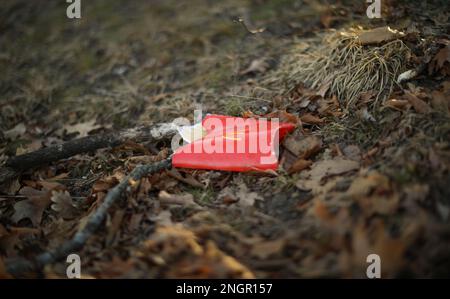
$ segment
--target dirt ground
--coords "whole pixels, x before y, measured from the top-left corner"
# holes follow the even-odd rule
[[[182,116],[193,120],[194,109],[236,116],[277,116],[295,121],[299,127],[282,142],[279,170],[275,173],[241,173],[180,169],[174,169],[143,178],[110,210],[105,222],[79,252],[83,278],[365,278],[368,254],[380,255],[382,277],[450,277],[450,258],[450,117],[450,76],[449,1],[382,1],[382,19],[369,19],[366,15],[367,1],[259,0],[227,0],[82,1],[82,19],[67,19],[65,1],[1,1],[0,7],[0,164],[8,158],[84,136],[163,122]],[[58,246],[77,232],[101,203],[107,192],[137,165],[166,156],[170,143],[146,144],[131,143],[79,155],[26,171],[0,188],[0,277],[10,277],[6,265],[17,257],[29,259]],[[352,45],[368,30],[389,25],[398,32],[379,41]],[[60,261],[24,277],[66,278],[66,262]],[[418,70],[416,77],[397,83],[397,77],[408,70]]]

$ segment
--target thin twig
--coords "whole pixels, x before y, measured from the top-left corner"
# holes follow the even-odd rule
[[[152,126],[143,126],[112,133],[104,134],[97,134],[76,139],[57,145],[40,149],[36,151],[13,157],[7,160],[4,167],[0,169],[0,184],[1,184],[19,175],[23,171],[48,164],[59,160],[71,157],[78,154],[85,153],[108,147],[115,147],[131,139],[136,142],[155,141],[165,138],[169,138],[176,133],[176,127],[170,123],[164,123]]]
[[[66,257],[70,254],[75,252],[83,247],[88,239],[94,234],[103,222],[106,217],[108,211],[111,207],[121,196],[127,189],[131,185],[145,176],[156,173],[160,171],[171,167],[171,158],[156,163],[138,166],[124,179],[121,182],[108,192],[103,202],[92,215],[90,215],[85,226],[78,231],[71,240],[67,241],[60,246],[53,250],[40,254],[32,261],[24,259],[14,260],[7,264],[7,269],[10,274],[17,276],[27,273],[35,272],[41,269],[46,265],[54,263]]]

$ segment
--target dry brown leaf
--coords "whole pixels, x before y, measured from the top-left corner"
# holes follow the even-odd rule
[[[316,199],[314,202],[313,211],[315,216],[319,219],[325,223],[332,223],[333,218],[334,220],[334,215],[331,214],[328,208],[323,201],[319,200]]]
[[[432,99],[431,104],[432,106],[435,110],[447,113],[449,112],[449,107],[450,101],[449,99],[450,97],[446,97],[446,96],[443,92],[437,91],[432,91]]]
[[[312,161],[309,160],[299,159],[289,168],[288,173],[291,174],[299,172],[305,169],[306,169],[312,165]]]
[[[199,188],[205,189],[207,187],[206,186],[197,180],[191,175],[187,173],[186,176],[187,177],[183,177],[181,173],[175,168],[174,168],[169,171],[167,171],[167,174],[172,177],[178,180],[194,187]]]
[[[94,193],[105,191],[109,190],[113,185],[107,182],[100,180],[99,180],[95,182],[92,188]]]
[[[331,160],[322,160],[315,163],[311,166],[311,170],[305,171],[301,173],[302,178],[296,182],[296,187],[301,190],[310,191],[314,194],[318,194],[326,191],[332,188],[336,182],[334,181],[331,182],[322,187],[324,179],[330,176],[334,176],[342,174],[359,169],[359,162],[344,158],[340,157],[336,157]]]
[[[413,107],[417,113],[425,114],[430,112],[432,110],[431,109],[428,104],[409,91],[405,91],[405,95],[404,95],[409,102]]]
[[[251,250],[251,255],[252,255],[260,259],[266,259],[273,255],[277,254],[281,254],[286,242],[284,238],[279,238],[274,240],[257,243],[255,244]]]
[[[4,227],[0,225],[0,251],[9,255],[14,253],[14,248],[16,244],[20,239],[21,236],[32,235],[37,235],[41,233],[41,230],[39,229],[24,227],[10,227],[8,232]]]
[[[291,123],[295,125],[297,125],[301,123],[298,117],[283,110],[278,110],[265,115],[266,118],[278,118],[279,120],[279,122],[286,122]]]
[[[356,198],[369,195],[373,190],[383,182],[384,184],[386,181],[386,177],[383,176],[375,172],[365,177],[358,177],[353,181],[348,190],[346,194],[355,198]]]
[[[382,277],[391,277],[395,275],[404,262],[403,255],[406,248],[404,242],[400,239],[395,239],[389,236],[382,223],[377,223],[375,226],[375,230],[371,236],[363,225],[356,226],[353,232],[352,245],[353,252],[352,253],[352,267],[361,268],[361,261],[365,260],[369,254],[374,253],[379,255],[384,266],[381,268],[382,272]],[[371,239],[375,239],[372,242]]]
[[[21,220],[26,218],[30,219],[33,224],[36,228],[41,222],[44,211],[51,202],[50,197],[51,196],[50,192],[46,190],[41,191],[30,187],[24,187],[18,192],[22,195],[26,196],[28,199],[21,201],[17,202],[14,206],[15,211],[11,219],[13,222],[17,223]]]
[[[91,276],[88,276],[81,274],[81,279],[89,279],[94,278],[107,279],[124,278],[128,278],[126,274],[132,274],[135,267],[131,259],[123,260],[118,256],[114,255],[110,261],[100,262],[94,262],[94,266],[98,273],[95,277]]]
[[[90,121],[73,125],[68,125],[64,126],[65,131],[66,129],[67,134],[78,133],[77,137],[81,138],[82,137],[86,137],[88,134],[90,132],[101,127],[100,125],[95,125],[96,120],[92,120]]]
[[[378,44],[394,40],[400,38],[404,36],[404,33],[398,31],[390,28],[391,27],[386,26],[384,27],[380,27],[369,30],[364,31],[358,35],[358,39],[361,44],[363,45],[374,44]]]
[[[432,73],[436,71],[438,71],[443,68],[445,63],[450,63],[450,45],[448,45],[443,48],[438,51],[438,52],[432,60],[429,65],[429,71]]]
[[[161,203],[171,205],[169,204],[188,206],[199,206],[194,200],[194,199],[193,195],[189,193],[181,194],[170,194],[164,190],[159,192],[158,198]]]
[[[38,181],[37,183],[45,189],[50,191],[53,190],[63,190],[66,188],[63,184],[53,181]]]
[[[163,258],[163,260],[171,259],[175,256],[181,256],[178,264],[168,268],[165,277],[170,278],[216,278],[225,277],[247,279],[254,278],[254,274],[250,270],[240,263],[234,258],[224,253],[217,247],[213,241],[207,240],[205,245],[200,245],[195,235],[191,232],[179,227],[173,227],[158,228],[152,239],[146,242],[146,248],[154,248],[159,254],[159,259]]]
[[[102,179],[96,181],[93,186],[92,188],[94,193],[107,191],[111,188],[119,183],[125,176],[122,172],[117,172],[112,175]]]
[[[307,159],[311,157],[315,154],[321,149],[322,145],[322,140],[317,137],[313,136],[307,136],[289,135],[283,142],[284,147],[301,159]]]
[[[392,108],[398,110],[407,110],[410,106],[410,102],[407,100],[390,99],[390,100],[385,101],[384,105],[387,107]]]
[[[310,178],[319,178],[321,179],[327,176],[343,174],[347,172],[359,169],[359,162],[351,160],[340,157],[337,157],[331,160],[324,160],[316,162],[312,167],[310,174]]]
[[[322,124],[324,123],[324,119],[320,118],[309,113],[300,117],[300,118],[303,123],[310,124]]]
[[[51,201],[54,203],[51,205],[51,209],[57,212],[63,219],[67,219],[67,220],[76,218],[79,214],[77,209],[68,191],[52,191]]]

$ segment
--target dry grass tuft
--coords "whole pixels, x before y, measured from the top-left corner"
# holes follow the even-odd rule
[[[406,65],[410,53],[409,49],[401,40],[397,39],[381,45],[361,45],[358,40],[357,30],[349,32],[327,35],[321,45],[314,52],[306,54],[292,53],[284,62],[277,74],[271,74],[272,79],[268,78],[268,83],[279,83],[281,79],[290,91],[302,82],[313,88],[329,85],[328,95],[336,95],[347,111],[354,107],[357,103],[361,93],[366,92],[375,92],[374,100],[369,104],[370,108],[379,107],[379,105],[391,92],[399,74],[406,70]]]

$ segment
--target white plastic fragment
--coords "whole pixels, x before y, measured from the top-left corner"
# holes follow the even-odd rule
[[[201,139],[205,134],[206,132],[203,127],[201,122],[196,124],[191,126],[185,126],[179,127],[177,128],[178,132],[185,142],[190,143],[191,143],[196,140]]]
[[[398,76],[397,83],[399,83],[410,80],[417,76],[417,74],[418,74],[416,70],[409,70],[405,72],[404,72]]]

